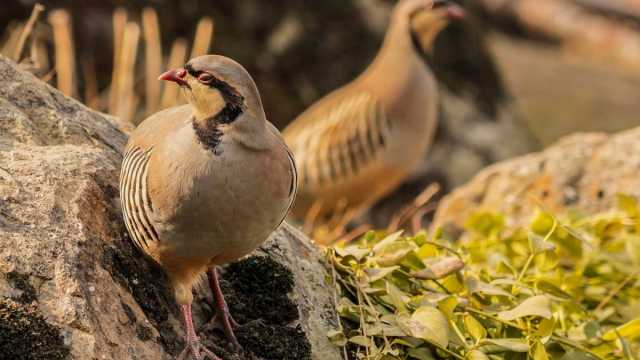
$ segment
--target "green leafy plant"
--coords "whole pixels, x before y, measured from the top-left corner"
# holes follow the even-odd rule
[[[449,240],[440,229],[431,234],[422,232],[412,236],[403,236],[401,232],[389,234],[371,231],[349,246],[329,248],[326,253],[334,275],[329,280],[336,288],[338,313],[342,320],[340,328],[330,332],[329,338],[344,349],[345,357],[351,359],[489,359],[640,359],[640,208],[635,198],[619,195],[619,207],[608,212],[590,216],[568,213],[559,218],[543,210],[537,210],[528,226],[510,226],[502,215],[490,212],[477,212],[466,221],[464,232],[457,238]]]

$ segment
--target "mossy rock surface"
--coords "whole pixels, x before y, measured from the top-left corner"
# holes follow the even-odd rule
[[[29,360],[62,360],[67,358],[69,350],[60,333],[60,329],[47,323],[34,305],[28,305],[5,298],[0,298],[0,359]]]

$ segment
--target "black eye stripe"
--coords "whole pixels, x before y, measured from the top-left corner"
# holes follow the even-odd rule
[[[186,63],[184,67],[191,76],[197,77],[201,72],[201,71],[199,72],[194,69],[190,63]]]

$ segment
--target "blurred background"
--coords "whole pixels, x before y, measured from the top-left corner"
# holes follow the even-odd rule
[[[269,2],[256,0],[151,0],[113,1],[105,0],[41,1],[43,12],[30,0],[4,0],[0,14],[0,51],[42,79],[93,108],[136,124],[149,114],[180,102],[176,87],[164,87],[156,78],[164,69],[180,66],[189,58],[206,53],[222,54],[238,60],[250,71],[260,89],[268,118],[281,129],[314,101],[360,74],[379,49],[394,1],[378,0],[282,0]],[[381,224],[430,184],[436,181],[445,193],[493,162],[539,149],[567,134],[579,131],[614,131],[640,126],[640,0],[458,0],[469,14],[463,23],[452,24],[437,39],[434,54],[425,60],[433,67],[441,83],[442,109],[435,143],[419,169],[400,189],[377,205],[367,221]]]

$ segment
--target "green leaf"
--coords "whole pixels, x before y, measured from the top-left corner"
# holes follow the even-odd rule
[[[458,299],[454,296],[447,296],[447,297],[439,301],[438,300],[437,306],[442,312],[446,317],[448,319],[453,321],[454,319],[454,311],[458,304]]]
[[[576,350],[572,350],[563,355],[560,360],[594,360],[596,359],[592,356],[584,352]]]
[[[371,338],[360,335],[350,337],[348,341],[355,344],[366,347],[370,347],[372,344]]]
[[[585,324],[584,327],[584,333],[587,339],[588,338],[595,338],[597,337],[600,330],[600,326],[599,322],[594,320],[595,321],[590,321]]]
[[[408,325],[412,336],[431,342],[445,348],[447,347],[450,339],[449,328],[448,322],[444,314],[438,309],[431,307],[420,307],[412,314]]]
[[[391,266],[393,267],[372,268],[368,268],[364,270],[364,271],[368,278],[369,283],[371,283],[379,280],[382,279],[393,272],[394,271],[400,268],[399,266]]]
[[[616,194],[617,199],[618,203],[618,207],[623,211],[627,213],[630,217],[634,217],[638,216],[639,210],[638,204],[638,200],[634,197],[629,195],[623,194]]]
[[[551,308],[549,298],[543,295],[539,295],[527,299],[511,310],[499,312],[498,317],[503,320],[507,320],[508,321],[528,316],[535,316],[550,319],[552,316]]]
[[[628,342],[617,332],[616,331],[620,345],[622,348],[625,359],[631,360],[635,360],[635,356],[632,353]]]
[[[465,227],[470,230],[478,234],[483,236],[488,237],[492,234],[500,232],[504,227],[504,217],[500,214],[489,212],[476,212],[469,217],[465,223]]]
[[[401,290],[395,285],[391,282],[386,282],[386,287],[387,293],[392,305],[395,307],[397,312],[406,312],[406,304],[408,301],[408,296]]]
[[[538,234],[542,235],[546,235],[553,227],[555,221],[553,217],[546,212],[542,211],[538,209],[530,225],[532,231]]]
[[[406,354],[411,358],[417,359],[420,360],[435,360],[435,358],[432,353],[430,349],[425,347],[422,347],[418,348],[408,349],[410,350]]]
[[[342,297],[339,301],[336,309],[339,315],[344,318],[348,319],[357,323],[360,319],[360,314],[357,306],[353,303],[346,297]]]
[[[347,343],[347,339],[343,332],[339,330],[332,330],[328,331],[327,336],[331,342],[335,345],[339,347],[344,347]]]
[[[550,295],[566,300],[572,299],[572,295],[566,292],[557,286],[553,283],[545,280],[536,281],[536,285],[538,289],[547,293]]]
[[[498,352],[510,351],[515,352],[529,352],[529,346],[525,339],[515,338],[503,338],[501,339],[485,339],[480,342],[480,345],[494,345],[498,347]]]
[[[406,268],[410,270],[420,270],[425,268],[425,264],[415,251],[411,251],[407,253],[407,254],[402,260],[400,264],[401,265]]]
[[[512,294],[495,285],[483,282],[473,277],[468,277],[466,280],[466,284],[467,288],[470,293],[477,293],[492,296],[499,296],[512,297]]]
[[[425,268],[421,270],[412,272],[411,274],[418,279],[433,280],[437,280],[459,271],[464,268],[464,263],[457,257],[440,257],[433,260],[426,264]]]
[[[416,348],[425,343],[423,342],[425,341],[408,336],[400,338],[397,338],[391,343],[405,346],[409,348]]]
[[[376,257],[376,261],[380,266],[384,267],[389,266],[393,266],[399,264],[406,256],[418,248],[414,243],[404,240],[397,240],[382,247],[374,251]]]
[[[370,249],[354,245],[343,248],[335,247],[336,254],[343,258],[352,257],[359,262],[366,256],[370,253]]]
[[[467,352],[465,359],[468,360],[489,360],[489,357],[483,352],[479,350],[471,350],[468,354]]]
[[[465,327],[471,336],[477,341],[478,341],[487,337],[487,332],[485,328],[473,315],[469,314],[465,314],[463,319]]]
[[[603,335],[603,339],[607,341],[612,341],[618,338],[616,331],[619,335],[632,341],[640,337],[640,317],[623,324],[615,329],[614,329],[607,332]]]
[[[545,252],[550,251],[554,251],[557,247],[551,242],[545,241],[543,237],[535,233],[531,232],[528,235],[529,244],[531,253],[536,255]]]
[[[432,244],[423,244],[416,253],[419,258],[423,259],[433,257],[434,257],[438,255],[438,248]]]
[[[536,342],[533,349],[533,355],[532,353],[533,360],[549,360],[549,357],[547,353],[544,345],[540,342]]]
[[[403,232],[404,231],[398,231],[396,232],[391,234],[387,236],[383,239],[378,242],[373,248],[372,250],[374,254],[376,254],[380,252],[387,246],[393,243],[397,240],[399,239]]]
[[[535,335],[541,338],[546,338],[552,335],[555,328],[556,322],[557,321],[553,318],[549,319],[543,319],[539,324],[537,329],[535,333]]]

